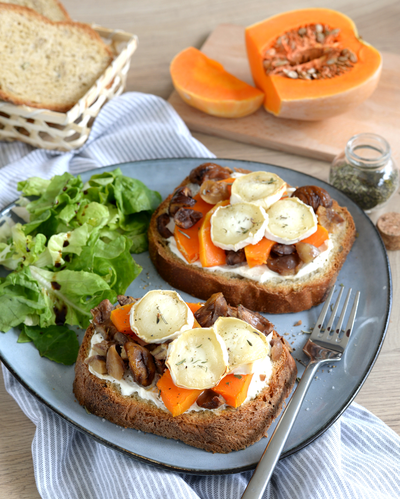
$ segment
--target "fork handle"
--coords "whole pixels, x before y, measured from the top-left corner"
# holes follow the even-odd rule
[[[300,381],[276,427],[259,462],[251,479],[248,484],[241,499],[261,499],[264,491],[270,479],[281,454],[285,443],[289,435],[302,403],[315,373],[321,363],[320,361],[315,361],[309,363],[304,372]]]

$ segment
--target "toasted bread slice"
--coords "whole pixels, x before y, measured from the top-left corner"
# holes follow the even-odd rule
[[[63,112],[68,111],[91,87],[112,61],[112,53],[96,32],[87,25],[73,22],[53,22],[34,11],[28,8],[16,5],[0,3],[0,65],[2,69],[0,76],[0,98],[18,105],[23,105]]]
[[[19,5],[20,6],[29,8],[37,12],[47,18],[51,20],[56,22],[63,21],[71,21],[71,20],[66,10],[62,4],[57,0],[2,0],[1,4],[2,3]]]
[[[253,399],[236,408],[230,407],[214,410],[189,411],[175,417],[169,412],[158,407],[151,401],[142,399],[136,392],[130,396],[122,396],[118,385],[100,378],[90,372],[88,366],[85,362],[89,355],[91,339],[96,330],[93,323],[86,332],[79,353],[75,368],[75,378],[73,390],[78,402],[94,415],[104,418],[118,425],[182,441],[186,444],[215,453],[227,453],[245,448],[255,443],[265,436],[268,428],[281,411],[283,403],[290,393],[295,383],[297,372],[295,362],[282,338],[275,331],[273,336],[282,342],[282,353],[279,359],[273,363],[273,371],[269,384]]]
[[[201,299],[205,299],[217,292],[222,292],[228,302],[235,306],[241,304],[252,310],[273,314],[290,313],[304,311],[324,301],[346,259],[355,239],[356,231],[354,221],[347,209],[339,206],[337,202],[333,201],[332,209],[344,219],[339,231],[329,235],[333,245],[330,254],[330,258],[323,266],[312,272],[301,277],[288,279],[278,275],[264,283],[253,280],[231,272],[225,272],[213,270],[190,264],[172,252],[167,239],[161,236],[157,227],[157,218],[168,211],[169,204],[172,194],[158,207],[152,217],[148,233],[150,258],[161,277],[174,287]],[[188,176],[180,186],[190,184]]]

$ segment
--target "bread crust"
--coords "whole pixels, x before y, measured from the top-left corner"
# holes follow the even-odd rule
[[[160,235],[157,228],[157,219],[159,215],[167,212],[172,193],[158,208],[154,213],[151,220],[148,232],[150,258],[161,277],[172,286],[189,294],[205,300],[215,292],[222,292],[228,302],[233,306],[243,305],[252,310],[272,314],[293,313],[306,310],[323,302],[337,278],[339,272],[354,242],[356,231],[354,221],[347,209],[339,206],[337,202],[333,201],[333,209],[345,220],[340,233],[334,236],[334,247],[328,267],[322,272],[313,273],[310,278],[294,281],[290,280],[276,283],[267,282],[263,284],[253,280],[231,273],[226,273],[211,271],[201,267],[191,265],[179,258],[170,250],[167,240]],[[190,183],[187,177],[180,185],[184,185]]]
[[[280,338],[283,347],[280,359],[274,363],[270,384],[254,399],[237,408],[230,407],[217,411],[190,411],[174,418],[168,411],[157,407],[153,402],[145,400],[136,394],[129,396],[121,396],[117,386],[92,374],[85,362],[90,350],[90,342],[95,330],[92,324],[86,331],[79,353],[75,368],[74,393],[79,403],[91,413],[124,427],[151,433],[168,438],[180,440],[186,444],[215,453],[228,453],[232,451],[241,450],[257,442],[262,438],[273,421],[281,411],[284,402],[290,393],[296,380],[297,370],[295,362],[282,338],[274,332],[274,336]]]
[[[83,32],[98,44],[99,48],[109,60],[108,65],[112,62],[113,56],[112,52],[97,33],[87,24],[71,21],[73,20],[59,21],[53,21],[42,15],[36,11],[20,5],[0,3],[0,17],[2,12],[12,11],[25,17],[46,24],[59,28],[60,32],[64,29],[70,29]],[[0,88],[0,99],[18,105],[24,105],[36,108],[42,108],[58,112],[66,112],[72,108],[76,103],[59,104],[42,102],[40,103],[26,99],[22,99],[8,93]],[[61,3],[59,7],[65,10]]]

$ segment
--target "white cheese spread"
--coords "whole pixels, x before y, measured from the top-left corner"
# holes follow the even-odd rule
[[[204,271],[229,273],[236,274],[261,283],[262,284],[268,281],[281,282],[299,279],[316,271],[324,267],[324,266],[329,259],[333,246],[332,240],[326,240],[327,248],[311,262],[303,266],[296,275],[283,276],[270,270],[266,265],[262,265],[251,268],[246,264],[241,264],[234,266],[224,265],[204,268]],[[170,249],[176,256],[186,263],[188,263],[177,247],[174,236],[166,240],[168,241]],[[191,265],[197,266],[203,268],[198,260]]]
[[[136,393],[140,398],[153,402],[159,408],[169,413],[160,396],[160,392],[156,385],[145,388],[134,382],[131,376],[124,376],[121,380],[117,380],[113,377],[109,375],[98,374],[89,364],[89,371],[98,378],[106,380],[118,386],[122,396],[130,396]],[[255,398],[268,384],[272,374],[272,369],[273,365],[269,356],[265,358],[256,361],[250,366],[240,366],[231,372],[238,374],[246,374],[253,373],[253,377],[248,389],[247,397],[244,403]],[[101,342],[105,339],[100,333],[94,333],[91,339],[91,347],[88,357],[98,354],[93,349],[93,345]],[[210,410],[198,406],[195,402],[187,411],[195,411]],[[216,411],[222,410],[228,406],[225,404],[216,409],[212,409]]]

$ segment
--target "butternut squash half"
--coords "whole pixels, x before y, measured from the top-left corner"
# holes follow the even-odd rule
[[[193,47],[189,47],[178,54],[173,60],[170,66],[170,72],[175,89],[186,103],[208,114],[220,117],[231,118],[239,118],[253,113],[261,106],[264,99],[264,93],[249,85],[226,71],[220,63],[207,57],[201,52]]]
[[[267,111],[279,117],[303,120],[321,120],[341,114],[358,105],[369,97],[377,86],[382,66],[381,55],[377,50],[359,38],[356,27],[351,19],[337,11],[321,8],[312,8],[292,11],[277,15],[247,28],[245,33],[247,53],[254,82],[265,94],[264,106]],[[283,56],[282,42],[285,46],[287,57]],[[321,70],[315,72],[315,66]],[[290,64],[285,66],[285,59]]]

